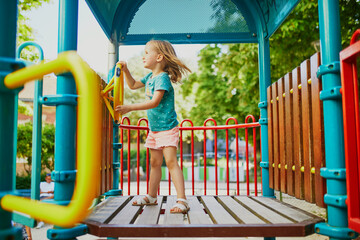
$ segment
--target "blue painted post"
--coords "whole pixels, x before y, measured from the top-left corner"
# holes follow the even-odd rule
[[[40,187],[41,159],[41,149],[42,143],[41,139],[42,133],[42,105],[40,99],[43,93],[43,81],[38,79],[35,83],[34,97],[33,102],[33,122],[32,145],[32,158],[31,181],[31,199],[39,200],[40,191]],[[40,45],[34,42],[29,41],[24,43],[20,45],[17,51],[17,58],[20,59],[21,52],[25,47],[30,46],[34,46],[38,50],[39,54],[39,62],[44,60],[44,55],[43,50]]]
[[[119,154],[119,150],[122,146],[119,142],[119,123],[113,121],[113,188],[108,192],[104,194],[107,196],[114,196],[121,195],[122,191],[119,187],[119,178],[120,180],[119,171],[120,165]],[[119,48],[118,43],[115,36],[113,38],[109,40],[108,53],[108,83],[114,75],[115,66],[119,58]]]
[[[15,61],[16,45],[17,17],[17,1],[0,0],[0,83],[0,151],[1,155],[0,160],[0,194],[10,193],[14,187],[14,165],[13,161],[16,159],[14,147],[16,149],[14,132],[17,125],[15,122],[15,111],[17,103],[17,91],[7,89],[4,85],[4,77],[12,71],[10,61]],[[12,213],[3,210],[0,205],[0,239],[21,239],[21,229],[12,227],[11,221]]]
[[[355,237],[356,233],[347,228],[348,224],[347,220],[346,195],[346,185],[344,151],[343,122],[341,94],[338,89],[341,85],[339,58],[339,53],[341,50],[341,39],[339,9],[339,0],[319,0],[318,3],[321,52],[322,65],[318,68],[318,76],[322,78],[322,86],[323,90],[320,94],[320,98],[323,102],[325,146],[325,152],[326,168],[321,168],[321,176],[326,177],[327,187],[327,193],[324,197],[324,201],[327,205],[328,222],[315,225],[316,232],[325,235],[330,236],[330,239],[347,239]]]
[[[75,164],[76,124],[76,106],[69,104],[59,103],[56,107],[56,121],[55,144],[55,169],[51,176],[55,181],[55,186],[54,201],[63,201],[65,205],[68,203],[72,196],[74,188],[75,172]],[[59,0],[59,19],[58,42],[58,53],[71,50],[77,50],[78,9],[78,0]],[[64,74],[57,77],[57,94],[61,96],[76,98],[76,88],[74,80],[72,76],[68,74]],[[68,178],[63,177],[67,174]]]
[[[261,151],[262,160],[260,164],[262,168],[262,186],[263,196],[270,197],[274,198],[274,190],[269,187],[269,167],[268,144],[268,129],[267,106],[267,87],[271,85],[270,62],[270,51],[269,40],[264,38],[263,36],[259,36],[259,45],[258,49],[259,59],[259,87],[260,101],[259,105],[260,111],[260,117],[259,122],[261,125]]]
[[[268,143],[268,132],[267,97],[267,89],[271,84],[270,59],[270,49],[269,40],[265,39],[262,34],[259,38],[258,50],[259,60],[259,88],[260,102],[258,105],[260,109],[260,117],[259,122],[261,125],[261,155],[262,157],[260,165],[262,170],[262,186],[263,196],[268,197],[275,198],[274,194],[274,190],[269,187],[269,166]],[[264,240],[274,240],[276,237],[264,237]]]

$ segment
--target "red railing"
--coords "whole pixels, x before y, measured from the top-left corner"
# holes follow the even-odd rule
[[[225,125],[217,125],[217,122],[211,118],[205,120],[203,126],[195,126],[191,120],[186,119],[181,122],[179,127],[180,133],[180,145],[179,152],[180,166],[183,171],[184,162],[183,142],[184,131],[191,131],[191,173],[192,195],[195,195],[195,186],[194,135],[194,131],[203,131],[204,140],[203,141],[203,153],[204,165],[203,170],[204,174],[203,187],[203,194],[207,195],[207,153],[206,149],[207,131],[214,131],[214,154],[215,176],[215,195],[218,195],[219,178],[218,167],[218,130],[225,130],[226,153],[226,194],[230,196],[230,186],[229,145],[229,130],[235,130],[236,156],[235,155],[236,167],[236,194],[240,196],[239,162],[239,144],[238,140],[239,134],[238,129],[245,129],[245,149],[246,171],[246,194],[250,196],[250,177],[249,148],[248,129],[252,127],[253,133],[253,146],[254,183],[255,195],[256,197],[258,192],[257,183],[256,140],[256,128],[260,126],[260,125],[251,114],[250,115],[246,117],[244,124],[239,124],[236,118],[228,118]],[[136,126],[131,125],[129,118],[125,117],[121,120],[120,131],[120,141],[123,145],[123,148],[127,144],[127,194],[131,195],[131,131],[136,131],[136,149],[137,153],[136,170],[136,194],[140,195],[140,148],[141,136],[140,131],[146,131],[147,135],[149,131],[147,120],[143,118],[138,121]],[[120,176],[121,188],[124,189],[124,149],[121,149],[120,156],[121,169]],[[149,178],[149,149],[146,150],[146,191],[148,194]],[[168,181],[169,187],[168,194],[171,195],[171,181],[170,174],[169,172]],[[124,131],[127,131],[127,143],[124,145]],[[207,122],[212,122],[213,126],[207,126]],[[234,121],[234,125],[229,125],[229,121]],[[247,123],[250,118],[253,123]],[[144,122],[146,126],[139,126]],[[186,122],[191,126],[184,126]],[[160,194],[160,188],[159,186],[158,194]]]

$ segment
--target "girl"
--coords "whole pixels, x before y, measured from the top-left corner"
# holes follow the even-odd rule
[[[177,201],[170,211],[172,213],[185,213],[190,209],[185,195],[184,178],[177,161],[177,149],[179,138],[179,133],[177,117],[174,105],[174,91],[171,82],[175,83],[180,81],[182,76],[186,71],[191,72],[189,68],[178,59],[172,46],[168,41],[152,40],[147,43],[145,47],[145,53],[143,57],[143,61],[144,67],[153,71],[139,81],[135,80],[130,73],[125,62],[120,61],[126,81],[130,89],[137,89],[145,86],[146,102],[120,106],[116,106],[115,110],[121,114],[125,114],[131,111],[140,110],[147,110],[150,131],[146,140],[145,147],[150,148],[151,154],[151,165],[149,191],[148,195],[133,202],[133,205],[153,205],[157,204],[157,192],[161,178],[161,166],[164,157],[177,193]]]

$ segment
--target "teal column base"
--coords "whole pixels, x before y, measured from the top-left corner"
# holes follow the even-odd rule
[[[88,229],[87,225],[82,224],[73,228],[65,229],[59,228],[55,229],[49,229],[47,232],[47,238],[51,240],[54,239],[76,239],[76,237],[84,235],[88,233]]]
[[[122,189],[112,189],[108,191],[109,192],[104,193],[104,196],[107,198],[111,196],[121,196],[122,194]]]
[[[315,232],[322,235],[328,236],[332,239],[353,239],[358,237],[358,234],[354,231],[348,228],[337,227],[333,227],[329,225],[326,223],[319,223],[315,225]]]
[[[11,228],[3,230],[0,230],[0,239],[7,239],[22,240],[22,229],[17,227],[11,227]]]

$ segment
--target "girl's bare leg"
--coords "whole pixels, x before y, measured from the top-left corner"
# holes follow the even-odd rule
[[[186,199],[185,192],[184,179],[182,171],[178,163],[177,158],[177,151],[176,147],[166,147],[163,149],[163,153],[165,158],[166,164],[170,172],[172,180],[174,184],[177,194],[177,198],[180,199],[178,198]],[[182,210],[176,207],[175,208],[171,210],[176,212],[176,211],[180,212]]]
[[[161,172],[161,167],[163,159],[163,155],[162,150],[149,149],[151,153],[151,157],[150,161],[151,167],[149,181],[149,191],[148,195],[152,197],[157,197],[157,193],[161,178],[162,173]],[[149,201],[146,196],[144,199],[146,202],[150,202]],[[134,203],[138,202],[137,201],[137,200],[133,202]]]
[[[149,195],[152,197],[156,197],[159,186],[161,179],[161,175],[162,175],[161,171],[161,167],[163,160],[163,154],[162,150],[160,150],[150,149],[151,154],[151,158],[150,162],[151,166],[149,184]]]

